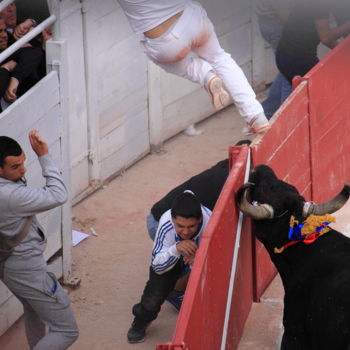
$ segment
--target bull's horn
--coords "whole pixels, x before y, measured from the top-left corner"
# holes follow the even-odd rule
[[[321,215],[330,214],[340,209],[347,201],[350,195],[350,186],[346,183],[343,188],[339,194],[331,200],[327,202],[320,204],[315,204],[311,202],[305,202],[304,205],[303,210],[303,214],[305,217],[311,214],[317,215]]]
[[[256,220],[271,219],[274,215],[274,211],[272,207],[268,204],[260,204],[256,206],[248,202],[247,196],[248,188],[255,184],[247,183],[242,185],[240,189],[238,190],[237,195],[237,204],[240,210],[244,213]]]

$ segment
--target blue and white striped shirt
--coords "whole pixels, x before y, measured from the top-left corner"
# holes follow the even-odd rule
[[[181,239],[176,232],[171,215],[171,208],[161,216],[154,242],[152,254],[152,269],[158,274],[162,274],[171,269],[177,262],[181,256],[176,247],[176,243],[180,241]],[[192,239],[198,246],[200,239],[204,232],[212,212],[204,206],[201,206],[203,220],[198,232]]]

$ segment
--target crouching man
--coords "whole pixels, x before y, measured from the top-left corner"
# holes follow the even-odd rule
[[[26,185],[24,176],[26,172],[25,163],[25,155],[20,146],[15,140],[5,136],[0,136],[0,273],[4,283],[23,304],[26,334],[30,349],[37,350],[65,350],[78,338],[78,328],[70,304],[69,298],[53,274],[47,272],[47,266],[43,255],[46,245],[46,239],[42,228],[38,222],[35,215],[63,204],[67,199],[67,192],[59,171],[48,154],[48,145],[40,136],[38,130],[34,130],[29,133],[29,137],[32,148],[37,155],[42,169],[42,174],[46,181],[46,185],[41,188],[32,188]]]
[[[146,328],[152,321],[156,319],[162,305],[171,290],[172,291],[177,281],[183,274],[187,273],[193,263],[200,240],[204,232],[212,212],[207,208],[201,205],[199,201],[191,191],[185,191],[175,198],[170,209],[163,214],[160,219],[154,243],[152,254],[152,262],[150,267],[149,278],[142,295],[141,301],[133,306],[132,312],[135,317],[127,336],[129,343],[137,343],[144,341]]]

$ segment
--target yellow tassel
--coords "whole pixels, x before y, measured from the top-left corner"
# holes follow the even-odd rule
[[[299,221],[294,219],[296,218],[293,216],[291,216],[290,219],[290,227],[292,227],[293,229],[294,225],[298,225],[299,223]]]
[[[335,222],[335,218],[332,216],[328,214],[321,216],[311,215],[304,221],[304,225],[301,229],[301,233],[306,236],[307,236],[314,233],[315,232],[317,228],[321,227],[322,223],[326,222],[331,223],[331,222]],[[330,230],[330,228],[324,228],[320,233],[320,235],[322,235]]]
[[[274,249],[274,253],[279,254],[283,252],[285,248],[283,247],[279,248],[275,247]]]

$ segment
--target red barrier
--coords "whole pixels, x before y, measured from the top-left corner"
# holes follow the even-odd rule
[[[303,78],[296,79],[293,83],[296,88],[274,117],[273,127],[259,142],[251,146],[253,166],[263,163],[271,166],[279,177],[294,185],[306,199],[318,202],[327,200],[338,192],[345,181],[350,181],[350,88],[349,80],[350,64],[350,37],[338,46]],[[227,332],[226,350],[236,350],[253,299],[258,300],[276,273],[265,248],[251,236],[250,220],[243,221],[237,267],[234,279],[233,298],[229,313],[228,327],[223,331],[232,259],[236,237],[236,232],[239,214],[234,202],[234,194],[243,182],[245,163],[247,156],[247,146],[230,148],[230,159],[233,166],[216,206],[198,251],[177,324],[172,343],[157,346],[157,350],[178,350],[182,349],[195,350],[220,350],[223,332]]]
[[[233,148],[233,155],[236,159],[212,215],[206,231],[201,241],[191,275],[177,323],[174,337],[171,344],[157,345],[158,350],[178,349],[173,344],[180,344],[179,349],[195,349],[207,350],[220,349],[222,338],[230,278],[233,253],[235,245],[237,226],[239,214],[234,201],[234,194],[244,180],[244,174],[248,150],[247,146]],[[250,231],[241,237],[237,266],[237,272],[235,276],[233,298],[227,331],[228,349],[234,349],[238,343],[247,317],[251,307],[253,296],[253,287],[251,245],[251,236]]]
[[[310,129],[312,164],[312,178],[313,188],[312,197],[314,201],[319,202],[328,200],[342,189],[343,183],[350,180],[350,144],[349,140],[350,130],[350,35],[346,40],[342,41],[324,60],[305,76],[308,82],[310,106]]]
[[[301,83],[293,92],[284,105],[279,111],[272,128],[262,139],[260,143],[252,147],[253,166],[260,164],[266,164],[272,167],[278,176],[286,181],[294,184],[304,196],[309,199],[311,192],[311,181],[310,162],[309,121],[307,87],[307,83]],[[255,257],[254,261],[255,271],[255,279],[254,300],[258,301],[265,290],[277,272],[267,252],[261,243],[255,239]]]

